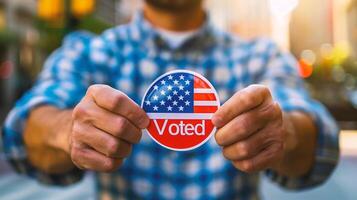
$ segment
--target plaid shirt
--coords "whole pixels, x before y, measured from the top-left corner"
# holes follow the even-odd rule
[[[246,41],[215,29],[207,22],[198,32],[179,47],[174,49],[168,45],[143,17],[142,13],[138,13],[132,23],[111,29],[98,36],[83,32],[76,32],[66,37],[62,47],[55,51],[46,62],[43,70],[33,88],[22,97],[7,117],[2,133],[3,145],[6,156],[18,172],[26,174],[48,184],[65,185],[79,180],[84,174],[78,170],[61,175],[46,174],[34,168],[28,161],[22,135],[29,112],[35,107],[47,104],[63,109],[73,108],[84,95],[89,85],[98,83],[107,84],[124,92],[139,104],[145,91],[154,79],[165,72],[175,69],[187,69],[195,71],[207,77],[217,90],[223,103],[237,91],[255,83],[265,84],[270,88],[274,98],[286,112],[293,111],[305,112],[313,117],[319,129],[315,164],[307,175],[294,179],[280,176],[272,171],[265,171],[266,175],[283,187],[291,189],[301,189],[317,185],[325,181],[331,174],[338,160],[339,151],[338,144],[338,129],[335,122],[323,106],[310,98],[297,72],[297,63],[291,55],[279,51],[277,46],[268,39],[258,39]],[[111,174],[97,173],[98,198],[109,199],[147,199],[259,199],[258,190],[259,174],[246,174],[234,168],[222,155],[221,149],[212,139],[197,149],[186,152],[174,152],[161,147],[144,134],[140,143],[134,146],[132,154],[117,172]]]

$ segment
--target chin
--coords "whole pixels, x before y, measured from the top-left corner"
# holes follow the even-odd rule
[[[146,3],[151,6],[156,8],[165,10],[174,11],[179,11],[188,9],[199,6],[202,4],[203,0],[145,0]]]

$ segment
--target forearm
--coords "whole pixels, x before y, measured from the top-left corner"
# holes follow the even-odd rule
[[[291,177],[299,177],[308,173],[311,169],[314,163],[315,159],[315,154],[317,135],[317,129],[311,117],[306,114],[299,112],[292,112],[290,113],[284,113],[284,126],[287,131],[286,140],[282,162],[278,164],[275,169],[280,175]]]
[[[74,168],[74,166],[69,155],[69,135],[71,130],[72,120],[71,118],[72,110],[62,110],[49,106],[42,106],[32,111],[27,122],[24,134],[24,140],[27,150],[29,159],[32,165],[43,171],[56,174],[68,172]]]

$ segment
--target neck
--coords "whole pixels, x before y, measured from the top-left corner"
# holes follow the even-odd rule
[[[201,5],[193,8],[180,11],[171,11],[159,9],[147,4],[145,4],[143,9],[145,18],[155,27],[171,31],[180,32],[194,30],[200,27],[204,23],[205,19],[205,13]]]

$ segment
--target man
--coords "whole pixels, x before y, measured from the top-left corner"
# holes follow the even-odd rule
[[[36,84],[16,105],[8,117],[3,131],[4,147],[7,157],[20,173],[25,173],[46,183],[64,185],[77,181],[87,169],[97,171],[99,198],[153,199],[258,199],[257,185],[259,176],[257,172],[263,171],[273,180],[288,189],[302,189],[320,184],[326,180],[332,172],[338,160],[338,129],[329,114],[321,105],[310,98],[296,72],[296,63],[291,56],[280,52],[276,45],[265,39],[245,41],[214,29],[205,14],[201,0],[146,0],[142,12],[138,13],[132,23],[111,29],[98,36],[80,32],[68,36],[61,47],[50,56]],[[152,141],[142,130],[148,126],[149,120],[145,112],[138,106],[148,85],[157,77],[167,71],[180,68],[197,71],[209,79],[217,89],[224,104],[211,118],[218,130],[214,138],[198,149],[186,152],[176,152],[164,149]]]

